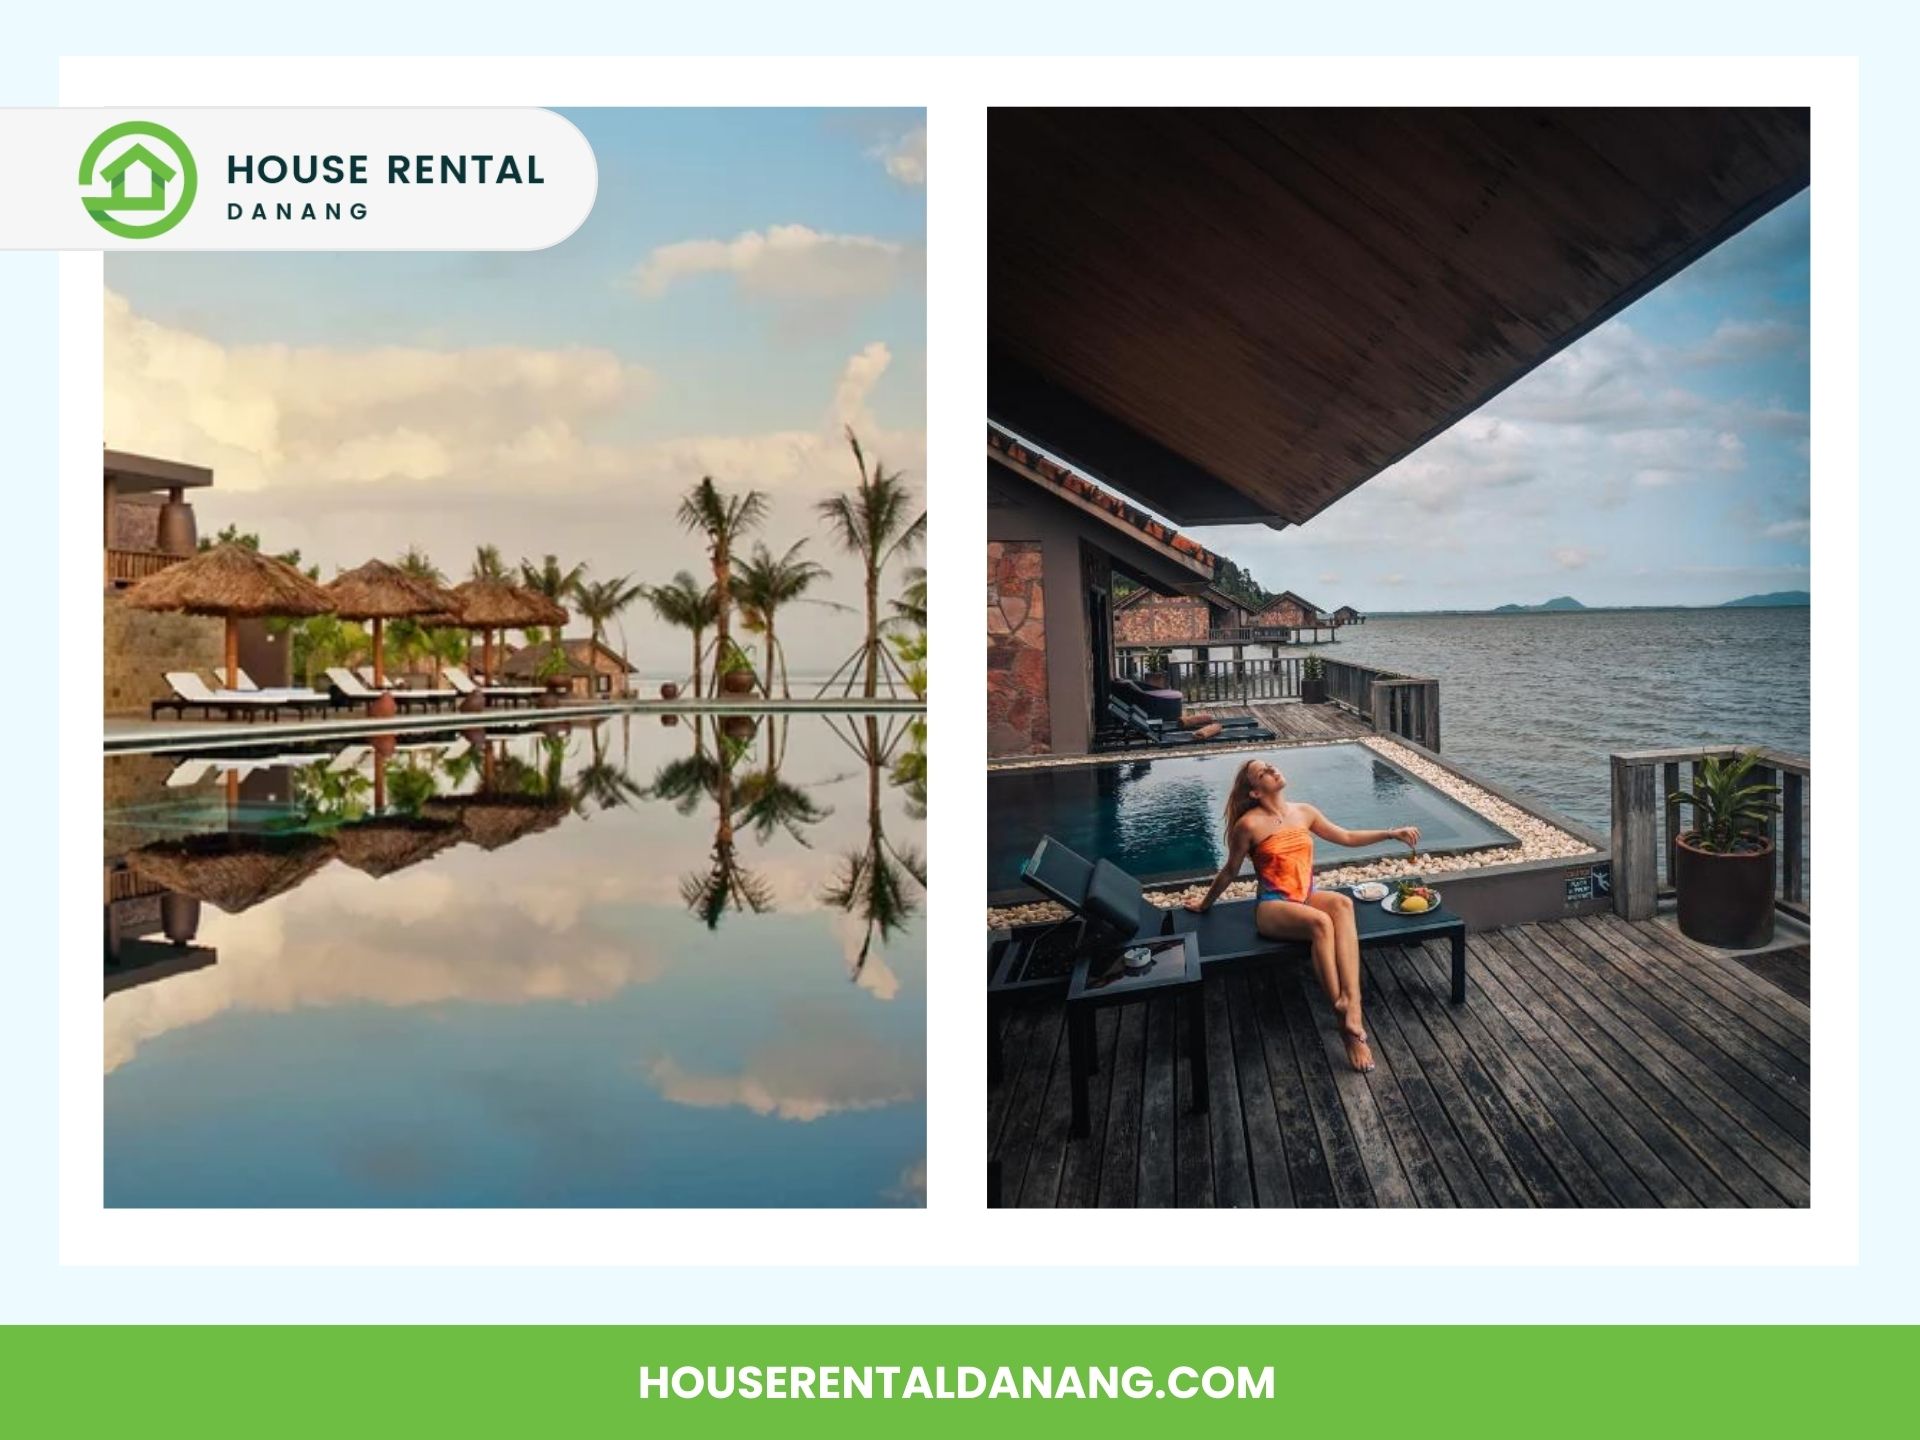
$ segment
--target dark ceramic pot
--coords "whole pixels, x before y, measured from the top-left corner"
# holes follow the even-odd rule
[[[660,698],[667,700],[676,699],[680,693],[680,688],[676,683],[666,682],[661,685],[659,689]]]
[[[756,688],[755,677],[751,671],[742,670],[723,673],[720,677],[720,686],[724,694],[735,696],[743,696],[752,694]]]
[[[1718,853],[1698,848],[1686,834],[1675,842],[1674,873],[1679,927],[1684,935],[1700,943],[1728,949],[1754,949],[1772,941],[1774,927],[1774,847],[1766,840],[1759,849],[1733,853]]]
[[[1323,704],[1327,702],[1327,683],[1324,677],[1316,679],[1302,679],[1301,684],[1301,701],[1310,704]]]

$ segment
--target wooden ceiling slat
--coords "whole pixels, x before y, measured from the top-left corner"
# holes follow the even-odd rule
[[[1056,387],[1111,418],[1110,434],[1142,436],[1142,454],[1198,468],[1247,498],[1246,511],[1295,522],[1315,513],[1517,378],[1648,283],[1806,182],[1806,112],[1413,110],[994,111],[990,124],[990,340],[993,354],[1019,360],[1024,380]],[[1127,445],[1067,457],[1127,490]],[[1179,520],[1179,496],[1133,493]],[[1216,506],[1222,491],[1185,484],[1181,491]]]

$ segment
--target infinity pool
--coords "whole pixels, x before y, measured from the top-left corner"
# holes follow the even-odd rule
[[[1216,871],[1224,860],[1222,814],[1233,776],[1251,754],[1240,752],[1134,760],[1110,763],[1001,770],[989,775],[988,879],[990,896],[1033,898],[1020,881],[1019,867],[1046,833],[1089,858],[1104,856],[1144,880],[1184,879]],[[1357,829],[1413,824],[1421,828],[1421,853],[1444,853],[1514,843],[1513,835],[1357,742],[1256,752],[1287,775],[1289,798],[1313,803],[1338,824]],[[1317,866],[1407,851],[1395,841],[1348,850],[1316,839]]]
[[[868,1206],[925,1204],[924,730],[899,717],[808,716],[753,721],[627,716],[555,729],[376,738],[251,756],[121,756],[106,760],[105,1191],[109,1206]]]

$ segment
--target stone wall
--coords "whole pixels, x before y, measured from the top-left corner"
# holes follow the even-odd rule
[[[144,755],[112,755],[104,758],[104,795],[103,858],[110,862],[154,838],[150,817],[139,812],[178,799],[165,782],[179,762],[175,757]]]
[[[167,693],[163,674],[175,670],[217,671],[224,665],[224,625],[219,619],[143,611],[127,606],[119,594],[107,593],[104,602],[105,616],[103,654],[104,709],[106,714],[147,715],[150,701]]]
[[[1120,644],[1168,647],[1207,643],[1209,632],[1209,606],[1198,596],[1166,596],[1150,593],[1115,612],[1115,638]]]
[[[136,496],[116,497],[113,514],[113,537],[110,548],[139,551],[153,551],[158,549],[159,513],[166,496],[157,494],[143,493]]]
[[[1028,541],[989,541],[987,581],[988,662],[987,687],[989,755],[996,756],[1048,753],[1052,740],[1048,697],[1042,552],[1040,543]]]
[[[1254,623],[1261,626],[1286,626],[1296,628],[1312,627],[1316,618],[1297,602],[1290,600],[1279,600],[1270,604],[1258,614]]]

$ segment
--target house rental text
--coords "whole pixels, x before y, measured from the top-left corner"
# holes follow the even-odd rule
[[[544,184],[536,155],[503,155],[391,154],[385,157],[385,180],[389,185]],[[369,185],[370,157],[366,155],[228,155],[228,183],[232,185]],[[364,200],[303,200],[271,203],[228,201],[227,212],[229,220],[364,220],[368,211]]]
[[[389,155],[385,157],[385,178],[389,184],[543,184],[536,155]],[[368,184],[370,156],[364,155],[308,155],[228,155],[228,181],[233,184],[279,184],[290,180],[297,184]]]

